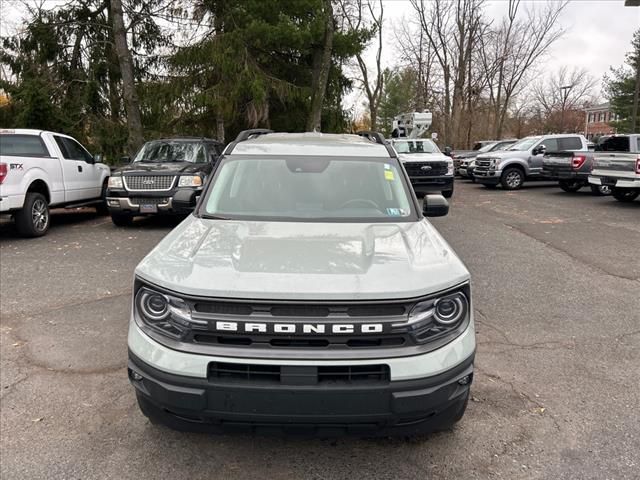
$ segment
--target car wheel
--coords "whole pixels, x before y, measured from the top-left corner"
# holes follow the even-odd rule
[[[493,190],[497,188],[497,185],[495,184],[484,184],[484,187],[488,189]]]
[[[443,191],[441,192],[443,196],[443,197],[447,198],[451,198],[453,194],[453,189],[448,191]]]
[[[112,221],[115,226],[122,227],[131,226],[133,222],[133,218],[131,214],[126,214],[112,213],[111,216]]]
[[[617,200],[623,202],[632,202],[640,195],[640,191],[631,189],[621,188],[612,188],[612,196]]]
[[[47,200],[41,193],[33,192],[27,192],[24,204],[22,209],[15,214],[15,222],[17,230],[22,236],[29,237],[38,237],[43,235],[48,231],[50,224],[50,214]]]
[[[501,179],[501,184],[504,190],[516,190],[522,187],[522,185],[524,182],[524,172],[520,169],[515,167],[511,167],[506,169],[502,174]]]
[[[561,180],[560,182],[559,180],[559,185],[562,190],[569,193],[573,193],[578,191],[582,188],[583,184],[577,181],[573,180]]]
[[[590,187],[593,194],[598,195],[610,195],[611,193],[611,189],[609,186],[603,185],[591,185]]]

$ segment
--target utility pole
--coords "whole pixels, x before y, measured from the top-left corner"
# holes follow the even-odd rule
[[[564,86],[560,87],[560,89],[562,93],[562,100],[560,128],[560,132],[558,133],[564,133],[564,117],[566,105],[566,102],[568,97],[568,93],[573,86],[574,85],[567,85],[569,86]]]

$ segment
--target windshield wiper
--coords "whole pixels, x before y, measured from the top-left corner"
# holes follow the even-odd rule
[[[202,213],[201,218],[207,219],[222,220],[231,220],[231,218],[223,216],[217,215],[207,214],[203,214]]]

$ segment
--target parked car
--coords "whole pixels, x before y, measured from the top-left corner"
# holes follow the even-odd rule
[[[456,173],[465,178],[471,178],[473,181],[473,177],[468,168],[478,155],[491,152],[504,150],[515,143],[518,139],[506,139],[487,144],[478,150],[457,155],[454,159],[454,169],[457,161],[457,166]],[[475,168],[475,162],[472,169]]]
[[[483,141],[478,141],[474,143],[471,150],[453,150],[448,147],[446,148],[450,149],[444,153],[450,156],[454,159],[454,168],[457,168],[457,164],[455,164],[455,159],[464,156],[462,155],[476,153],[480,150],[488,145],[495,143],[498,140],[481,140]]]
[[[572,151],[587,152],[587,141],[583,135],[569,134],[557,134],[555,135],[531,136],[518,141],[504,151],[481,154],[476,157],[476,166],[474,170],[474,176],[477,182],[482,184],[489,188],[495,188],[500,184],[504,190],[520,189],[526,180],[545,180],[542,170],[544,154],[548,152],[563,151]]]
[[[544,155],[543,164],[543,176],[549,179],[557,180],[561,189],[567,192],[577,192],[582,188],[589,185],[588,179],[593,167],[594,159],[594,153],[590,151],[586,152],[573,152],[561,151],[559,152],[548,152]],[[603,195],[612,193],[607,185],[591,185],[591,189],[594,194]]]
[[[613,135],[599,142],[594,157],[594,167],[588,180],[591,185],[598,187],[610,187],[613,198],[622,202],[630,202],[636,199],[640,194],[640,134],[626,134],[624,135]]]
[[[35,237],[43,235],[48,231],[50,224],[50,208],[57,207],[94,206],[100,211],[104,211],[104,197],[110,170],[108,166],[102,164],[99,156],[93,156],[75,139],[66,135],[47,131],[26,129],[2,129],[0,133],[0,214],[8,214],[13,216],[17,230],[22,236]]]
[[[182,430],[311,433],[321,436],[351,433],[362,435],[414,435],[448,427],[462,418],[469,398],[475,348],[473,314],[469,271],[426,217],[446,215],[449,203],[440,195],[427,195],[422,205],[412,191],[410,181],[395,152],[378,133],[376,143],[356,135],[308,133],[266,133],[260,130],[243,132],[226,149],[216,171],[197,202],[195,191],[178,191],[173,201],[196,209],[143,259],[135,270],[132,312],[128,338],[129,356],[128,371],[141,411],[153,421]]]
[[[201,192],[206,180],[212,172],[223,148],[221,143],[211,138],[174,138],[155,140],[145,143],[131,163],[114,171],[109,181],[107,193],[107,205],[114,225],[126,226],[131,224],[135,216],[157,214],[181,214],[188,213],[174,207],[172,201],[175,194],[183,189]]]
[[[449,198],[453,195],[454,187],[454,174],[453,161],[441,152],[433,141],[429,139],[393,138],[388,141],[396,151],[411,180],[411,184],[416,192],[420,194],[440,192],[444,197]]]

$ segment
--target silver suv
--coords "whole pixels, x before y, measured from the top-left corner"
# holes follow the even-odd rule
[[[476,164],[473,174],[477,182],[483,184],[489,188],[494,188],[500,184],[504,190],[515,190],[521,188],[526,180],[542,180],[546,179],[543,174],[543,162],[545,153],[552,152],[589,151],[585,136],[573,134],[555,135],[532,136],[521,139],[505,150],[478,155],[476,159]]]
[[[225,150],[215,173],[196,203],[196,191],[179,191],[173,201],[196,210],[153,249],[136,268],[129,336],[129,374],[142,412],[154,421],[182,430],[267,432],[276,429],[324,436],[340,433],[413,435],[449,427],[461,418],[466,408],[472,380],[475,340],[469,271],[425,216],[443,216],[448,212],[448,203],[441,195],[428,195],[420,206],[395,152],[378,133],[370,140],[354,135],[274,133],[256,130],[243,132]]]

